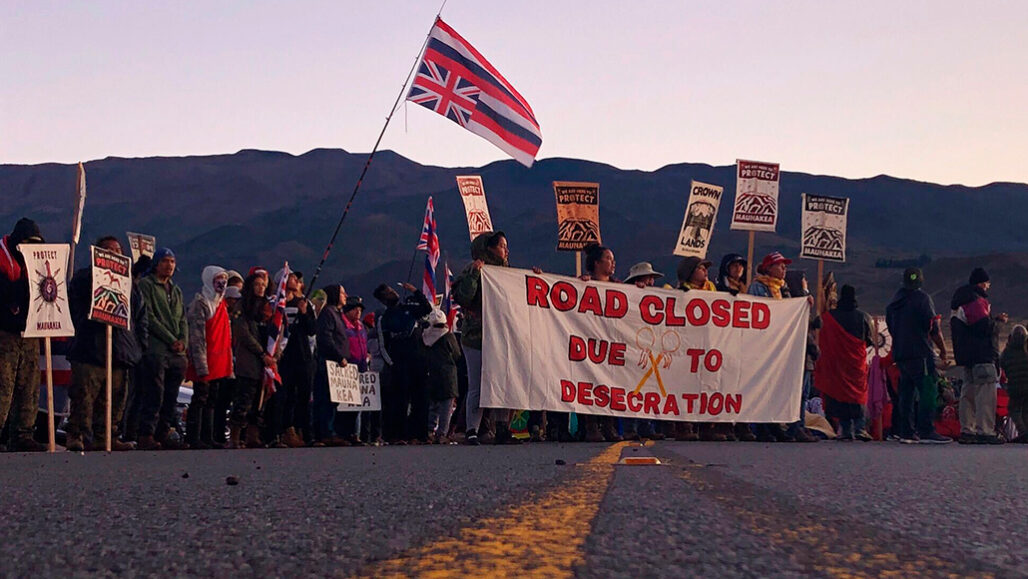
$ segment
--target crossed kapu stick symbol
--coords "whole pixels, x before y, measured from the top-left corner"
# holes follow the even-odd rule
[[[636,345],[641,351],[640,358],[637,366],[646,367],[646,361],[650,361],[650,366],[637,385],[634,392],[639,393],[651,376],[655,376],[662,396],[668,396],[660,372],[660,368],[668,369],[673,361],[672,354],[680,348],[680,337],[672,330],[665,331],[661,338],[661,353],[654,358],[652,349],[656,344],[656,337],[652,329],[644,327],[637,331],[636,338]],[[643,345],[643,333],[649,333],[648,345]],[[674,338],[674,347],[668,347],[669,336]]]

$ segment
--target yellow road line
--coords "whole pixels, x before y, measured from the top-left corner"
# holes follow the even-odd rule
[[[609,447],[584,465],[580,465],[569,479],[559,482],[559,487],[530,502],[511,506],[505,513],[481,519],[459,530],[456,534],[404,552],[393,558],[375,563],[361,570],[359,577],[433,577],[468,576],[499,577],[511,576],[528,577],[571,577],[575,566],[584,560],[584,544],[614,471],[614,466],[626,443],[618,443]]]

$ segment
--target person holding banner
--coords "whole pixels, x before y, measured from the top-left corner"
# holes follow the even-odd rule
[[[593,244],[585,247],[585,274],[580,277],[584,281],[593,281],[613,283],[621,283],[614,276],[616,269],[616,262],[614,254],[610,248],[597,244]],[[618,434],[616,426],[617,419],[613,417],[585,415],[580,415],[580,422],[584,428],[584,439],[588,442],[618,442],[624,439]]]
[[[747,281],[746,276],[748,264],[746,260],[742,255],[735,253],[730,253],[725,255],[722,259],[717,278],[715,284],[718,291],[731,293],[733,296],[746,293],[747,289]]]
[[[638,440],[643,439],[660,440],[665,438],[664,434],[657,431],[657,421],[646,419],[623,419],[624,439],[629,440]],[[639,262],[631,267],[628,276],[625,280],[625,284],[631,284],[641,289],[655,286],[657,279],[662,278],[663,274],[654,270],[650,262]]]
[[[313,392],[313,433],[316,447],[333,446],[349,446],[348,442],[337,435],[334,424],[338,405],[331,400],[327,364],[331,363],[346,367],[350,355],[349,342],[342,314],[342,309],[347,299],[345,288],[340,285],[329,285],[324,288],[327,297],[326,304],[317,319],[317,364]]]
[[[38,369],[40,350],[40,338],[24,338],[20,335],[26,328],[29,303],[29,276],[26,270],[24,257],[17,247],[21,244],[36,244],[44,242],[38,224],[27,218],[21,218],[9,234],[0,239],[0,430],[4,427],[10,412],[11,432],[10,449],[27,452],[39,452],[47,450],[47,446],[34,440],[33,432],[38,406],[40,373]]]
[[[92,267],[88,266],[77,271],[69,284],[69,306],[76,332],[67,356],[72,369],[72,382],[69,390],[70,412],[66,429],[67,436],[66,447],[69,451],[80,452],[85,450],[85,437],[91,437],[92,450],[104,450],[106,446],[105,390],[106,386],[106,324],[89,320],[93,289]],[[135,448],[130,444],[119,440],[116,433],[125,409],[129,376],[142,359],[144,345],[148,339],[148,318],[147,309],[138,286],[132,285],[130,310],[132,315],[131,331],[115,327],[112,331],[112,429],[114,433],[111,443],[112,451],[126,451]],[[117,237],[107,236],[96,241],[95,246],[122,255],[122,247]]]
[[[188,341],[188,327],[185,317],[185,309],[181,289],[171,280],[177,267],[174,253],[169,248],[161,248],[155,252],[149,274],[140,281],[139,285],[148,310],[150,332],[149,346],[144,357],[146,381],[141,387],[142,403],[137,447],[142,450],[179,449],[185,446],[172,433],[178,429],[177,398],[187,365],[186,352]]]
[[[207,449],[221,446],[213,440],[215,404],[218,398],[221,382],[233,375],[230,319],[223,296],[227,287],[228,274],[221,266],[211,265],[203,269],[201,276],[203,286],[188,308],[187,317],[189,329],[189,340],[187,378],[193,382],[193,395],[190,401],[187,417],[187,442],[191,448]]]
[[[275,364],[274,359],[266,353],[262,341],[260,326],[265,320],[265,309],[268,303],[264,296],[267,287],[268,279],[266,274],[252,273],[245,278],[241,299],[230,312],[232,341],[232,349],[234,357],[235,391],[231,413],[229,441],[226,448],[233,449],[248,448],[241,440],[242,430],[248,426],[248,416],[261,388],[265,367]],[[252,423],[248,428],[256,428]]]
[[[454,300],[463,308],[466,315],[461,338],[468,371],[468,394],[466,400],[466,444],[478,445],[484,409],[480,407],[482,379],[482,334],[483,328],[482,311],[481,270],[484,265],[507,267],[509,254],[506,236],[502,231],[481,233],[471,244],[472,261],[454,281],[451,290]],[[509,433],[509,411],[496,411],[496,444],[516,443]]]

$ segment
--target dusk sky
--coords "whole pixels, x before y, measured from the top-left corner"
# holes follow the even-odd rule
[[[738,158],[779,162],[784,170],[858,178],[884,174],[933,182],[978,185],[996,181],[1028,181],[1028,1],[883,1],[495,1],[449,0],[441,16],[497,67],[533,106],[544,136],[539,158],[572,157],[608,163],[620,168],[651,170],[681,161],[728,165]],[[369,152],[439,8],[437,1],[65,2],[0,0],[0,163],[76,162],[102,158],[220,154],[251,148],[302,153],[314,148],[342,148],[352,152]],[[398,111],[381,145],[426,165],[475,166],[508,157],[489,143],[420,106],[409,104]]]

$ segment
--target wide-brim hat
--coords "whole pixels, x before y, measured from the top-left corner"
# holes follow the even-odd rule
[[[656,277],[663,277],[663,274],[654,270],[652,264],[648,262],[641,262],[634,265],[630,268],[628,277],[624,280],[627,282],[631,282],[637,278],[653,276]]]

